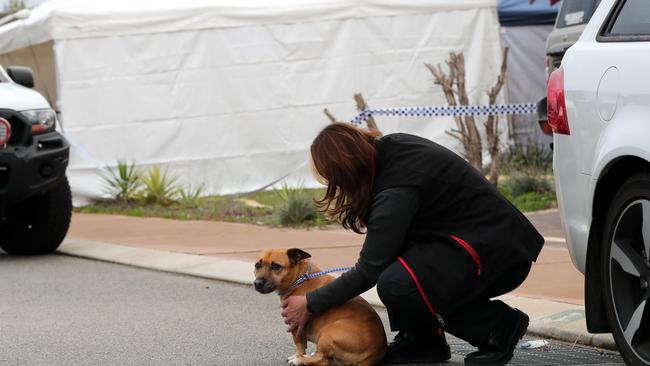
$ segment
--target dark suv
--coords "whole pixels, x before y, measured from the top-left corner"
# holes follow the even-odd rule
[[[34,86],[34,78],[30,69],[22,67],[9,67],[6,72],[0,66],[0,248],[10,254],[41,254],[53,252],[60,245],[68,231],[72,208],[70,188],[65,173],[69,155],[69,145],[62,135],[56,132],[57,116],[43,96],[30,88]]]

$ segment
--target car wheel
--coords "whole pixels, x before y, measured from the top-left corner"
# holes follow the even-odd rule
[[[604,229],[603,242],[602,271],[608,320],[616,342],[626,362],[631,365],[650,365],[650,174],[644,173],[634,176],[624,183],[618,191],[608,211]]]
[[[0,230],[0,247],[9,254],[28,255],[47,254],[55,251],[66,236],[70,222],[72,209],[71,194],[68,181],[65,177],[52,189],[43,195],[31,198],[28,200],[8,209],[8,225]]]

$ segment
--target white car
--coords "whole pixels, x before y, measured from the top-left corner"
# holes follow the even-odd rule
[[[650,106],[650,0],[602,0],[578,42],[567,51],[560,68],[551,74],[548,85],[548,108],[549,122],[554,132],[554,167],[559,205],[566,232],[568,246],[575,266],[585,274],[585,299],[588,330],[593,333],[612,333],[626,362],[631,365],[650,365]]]

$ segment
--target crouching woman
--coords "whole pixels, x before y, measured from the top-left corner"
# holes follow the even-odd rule
[[[445,331],[479,348],[465,357],[465,365],[505,365],[512,357],[514,348],[527,329],[528,315],[494,298],[518,287],[526,278],[544,243],[543,238],[525,217],[487,181],[482,174],[453,152],[429,140],[406,134],[391,134],[380,138],[372,133],[344,124],[332,124],[320,132],[310,147],[314,173],[328,186],[324,198],[319,202],[324,211],[339,218],[344,228],[367,234],[355,267],[331,283],[304,296],[290,297],[283,305],[283,315],[291,331],[300,332],[312,313],[322,313],[377,285],[377,291],[388,312],[391,329],[398,332],[390,346],[384,363],[440,362],[450,359],[450,350],[445,338]]]

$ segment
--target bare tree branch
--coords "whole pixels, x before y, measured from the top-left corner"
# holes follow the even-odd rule
[[[357,108],[358,111],[362,112],[367,109],[368,109],[368,106],[362,94],[360,93],[356,93],[352,96],[355,100]],[[370,115],[366,119],[368,129],[377,131],[381,133],[375,121],[374,117]]]
[[[489,103],[492,105],[496,103],[496,99],[502,88],[505,83],[506,78],[507,66],[507,60],[509,52],[509,47],[502,48],[502,61],[500,71],[496,84],[488,91]]]
[[[457,104],[453,86],[453,80],[451,77],[447,77],[442,70],[441,66],[438,63],[437,68],[430,64],[425,63],[425,67],[427,67],[434,77],[435,81],[434,83],[441,86],[444,94],[447,100],[448,105],[452,106],[456,106]],[[453,116],[456,125],[459,130],[463,131],[463,135],[466,135],[465,131],[465,127],[460,116]],[[460,141],[465,145],[466,141],[462,140]],[[449,65],[449,62],[446,63]],[[450,71],[451,74],[451,68]]]
[[[464,116],[462,126],[466,136],[464,146],[468,160],[477,170],[482,170],[482,143],[480,134],[473,116]],[[469,105],[469,100],[466,88],[465,62],[463,53],[455,53],[451,52],[449,56],[448,64],[450,68],[450,75],[456,87],[456,93],[458,97],[458,105]]]
[[[489,181],[497,187],[501,168],[500,155],[500,139],[498,125],[499,118],[495,115],[489,115],[485,123],[486,137],[487,141],[488,151],[491,157],[491,162],[489,172]],[[509,52],[509,48],[507,47],[502,50],[502,61],[499,75],[495,84],[487,93],[489,98],[490,105],[494,105],[501,90],[504,85],[506,80],[507,64],[507,60]]]
[[[338,122],[336,118],[331,114],[327,108],[326,107],[323,111],[323,112],[327,117],[330,121],[332,123],[336,123]]]

